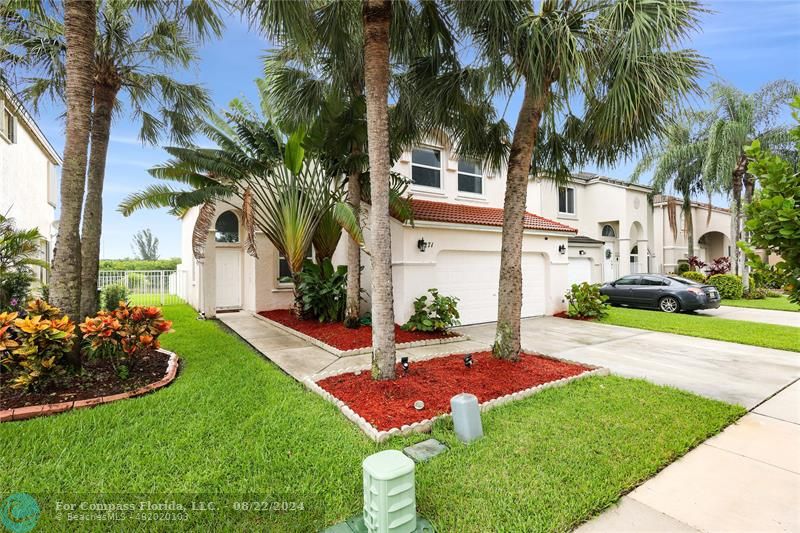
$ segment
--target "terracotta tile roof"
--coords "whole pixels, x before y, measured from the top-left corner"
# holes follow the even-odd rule
[[[503,227],[503,209],[499,208],[485,207],[437,202],[412,198],[411,202],[415,220],[470,224]],[[526,212],[524,220],[524,229],[577,233],[576,229],[546,218]]]

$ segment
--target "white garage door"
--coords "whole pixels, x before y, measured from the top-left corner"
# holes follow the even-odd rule
[[[436,274],[437,272],[436,286],[442,294],[455,296],[460,299],[458,307],[463,325],[495,321],[497,317],[497,297],[499,281],[500,255],[496,252],[444,251],[437,256]],[[545,311],[545,292],[544,288],[545,266],[544,257],[537,253],[525,253],[523,257],[523,298],[522,317],[543,315]]]
[[[570,286],[573,284],[585,282],[591,282],[591,259],[587,258],[569,258],[568,271],[568,277]]]

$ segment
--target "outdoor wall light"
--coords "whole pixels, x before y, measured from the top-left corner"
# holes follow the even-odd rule
[[[469,353],[463,357],[465,367],[470,369],[473,364],[473,354]]]
[[[433,242],[427,241],[424,240],[424,238],[420,238],[417,243],[418,248],[421,252],[425,252],[427,248],[432,248],[433,246]]]
[[[401,360],[401,364],[405,375],[406,373],[407,375],[409,368],[409,361],[408,357],[402,357]]]
[[[585,253],[585,250],[579,250],[579,255],[585,255],[586,251]]]
[[[562,244],[563,245],[559,245],[558,249],[559,253],[563,255],[564,254],[566,253],[566,246]]]

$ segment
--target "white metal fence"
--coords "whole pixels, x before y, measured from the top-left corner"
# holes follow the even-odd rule
[[[154,270],[144,271],[121,271],[101,270],[98,277],[98,286],[100,290],[109,285],[118,284],[127,288],[129,296],[131,302],[138,305],[165,305],[183,303],[186,297],[187,281],[185,271]]]

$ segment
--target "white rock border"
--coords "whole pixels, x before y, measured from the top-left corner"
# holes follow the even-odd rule
[[[431,418],[387,430],[379,430],[359,415],[344,402],[317,384],[321,380],[329,377],[362,371],[370,371],[370,367],[364,365],[320,373],[305,377],[301,382],[309,389],[335,405],[345,417],[354,423],[370,438],[379,444],[395,436],[429,432],[436,420],[450,417],[451,413],[444,413]],[[545,383],[489,400],[479,404],[480,411],[485,412],[509,402],[526,398],[549,388],[560,387],[577,380],[592,376],[604,376],[610,373],[607,368],[590,365],[584,363],[523,350],[524,353],[557,361],[584,366],[587,370],[577,375],[563,378]],[[416,359],[417,362],[455,354],[457,352],[444,352],[435,354],[430,354]]]
[[[371,353],[372,349],[371,347],[358,348],[350,350],[340,350],[313,337],[254,312],[253,316],[288,333],[292,334],[339,357],[344,357]],[[397,349],[404,349],[416,347],[428,346],[445,344],[471,340],[468,335],[461,333],[454,333],[453,336],[444,338],[423,340],[396,344]]]

